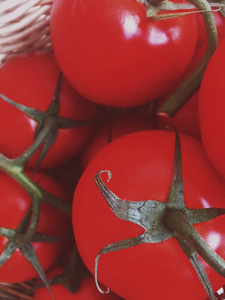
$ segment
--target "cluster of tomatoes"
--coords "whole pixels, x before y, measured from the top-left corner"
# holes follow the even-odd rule
[[[219,10],[213,13],[213,22],[206,26],[200,13],[191,13],[194,9],[181,6],[182,16],[178,6],[188,3],[179,1],[172,19],[167,16],[168,12],[159,13],[163,20],[150,18],[146,15],[153,6],[156,10],[161,4],[151,4],[147,1],[127,0],[66,0],[54,0],[51,13],[50,24],[53,52],[38,52],[25,54],[12,59],[0,67],[0,128],[0,184],[1,188],[0,225],[0,282],[22,282],[40,277],[46,286],[34,290],[34,299],[122,299],[131,300],[192,299],[197,300],[216,299],[213,293],[225,284],[225,242],[224,217],[225,201],[224,116],[225,112],[223,74],[225,67],[225,18]],[[185,79],[196,70],[212,43],[216,49],[212,57],[207,57],[207,65],[199,86],[178,112],[169,118],[170,112],[160,110]],[[217,269],[199,245],[182,235],[178,229],[173,229],[168,216],[171,211],[181,212],[204,239],[221,271],[218,275]],[[212,35],[219,45],[207,40],[206,28],[212,28]],[[57,278],[54,285],[49,284],[51,278]],[[72,253],[77,248],[75,264]]]

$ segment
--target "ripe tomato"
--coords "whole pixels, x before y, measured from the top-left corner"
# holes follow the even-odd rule
[[[156,128],[155,121],[153,120],[153,116],[147,114],[139,113],[135,113],[131,113],[121,114],[112,116],[108,119],[106,123],[102,125],[98,131],[94,134],[92,138],[88,143],[81,155],[81,167],[82,171],[85,169],[98,152],[106,146],[110,142],[124,135],[134,132],[138,131],[151,129]]]
[[[55,300],[61,300],[63,299],[70,300],[120,300],[121,298],[113,293],[112,293],[105,295],[100,294],[95,285],[95,282],[93,277],[86,277],[81,280],[81,285],[78,291],[72,294],[71,292],[62,285],[60,284],[51,285],[51,289],[54,296]],[[52,299],[50,294],[46,287],[45,287],[35,290],[34,296],[34,300],[50,300]],[[49,270],[46,275],[47,279],[51,279],[51,278],[64,272],[63,268],[55,267],[55,266]]]
[[[1,198],[0,207],[0,227],[11,229],[16,229],[30,207],[32,202],[30,197],[24,189],[14,179],[0,171]],[[39,223],[37,229],[37,233],[43,234],[49,236],[60,236],[70,233],[71,227],[71,218],[61,211],[47,204],[43,203],[42,202]],[[18,248],[12,255],[0,268],[0,281],[5,282],[19,282],[31,279],[38,276],[38,274]],[[61,239],[60,241],[54,242],[32,242],[32,245],[35,251],[41,265],[44,270],[50,267],[62,252],[66,244],[67,239]],[[68,202],[68,197],[58,181],[43,173],[37,172],[34,177],[34,181],[38,183],[42,188]],[[0,255],[5,248],[5,247],[8,242],[8,238],[0,236]],[[29,171],[27,175],[31,176],[32,175]]]
[[[225,162],[224,158],[225,144],[224,134],[225,130],[224,116],[225,112],[225,107],[224,98],[225,88],[223,80],[225,64],[225,59],[224,55],[225,47],[225,38],[220,44],[215,52],[208,65],[202,82],[200,90],[199,103],[199,118],[202,140],[208,155],[215,167],[225,179]]]
[[[157,200],[164,203],[167,198],[172,180],[174,165],[174,133],[165,131],[156,131],[152,130],[129,134],[114,141],[105,147],[92,161],[83,174],[77,186],[74,197],[73,212],[73,223],[76,241],[80,254],[88,268],[94,275],[95,258],[100,250],[111,243],[138,236],[144,232],[144,228],[130,222],[119,219],[113,212],[94,183],[94,177],[99,170],[111,170],[112,178],[107,183],[107,176],[101,175],[104,182],[112,192],[122,199],[129,201]],[[98,277],[100,282],[125,299],[132,300],[142,299],[147,300],[151,299],[158,300],[164,299],[205,300],[207,295],[187,257],[183,252],[174,237],[165,241],[156,243],[148,243],[117,251],[100,255],[98,270]],[[225,188],[224,182],[211,165],[200,142],[188,136],[181,135],[181,144],[184,188],[184,200],[188,208],[224,207]],[[225,242],[224,215],[210,221],[198,224],[194,226],[212,248],[225,259]],[[199,258],[203,264],[213,287],[216,290],[224,284],[224,278],[221,277]]]
[[[88,99],[97,103],[115,107],[130,107],[142,104],[152,100],[159,96],[173,84],[185,70],[193,54],[196,43],[197,33],[197,27],[194,15],[153,22],[146,17],[146,10],[143,4],[135,0],[120,0],[108,1],[100,0],[96,2],[89,0],[82,1],[74,0],[55,0],[51,12],[50,30],[55,56],[63,72],[75,89]]]
[[[17,102],[26,106],[32,107],[41,111],[46,111],[53,99],[60,71],[54,57],[51,53],[39,52],[40,53],[27,54],[22,57],[15,58],[6,63],[0,70],[0,93]],[[0,97],[0,127],[5,129],[1,131],[0,142],[1,153],[10,158],[16,157],[23,153],[34,141],[34,134],[38,123],[10,104],[5,102]],[[93,129],[92,125],[87,126],[80,126],[75,128],[63,129],[58,129],[58,137],[39,167],[46,168],[52,168],[67,161],[78,153],[89,137]],[[99,109],[76,92],[70,85],[64,77],[63,80],[60,99],[60,108],[59,115],[74,120],[86,120],[96,117]],[[28,166],[33,167],[37,161],[40,151],[37,151]]]
[[[201,15],[202,14],[197,14],[197,22],[198,32],[197,45],[206,44],[207,42],[207,38],[205,26],[203,19]],[[219,43],[225,36],[225,23],[224,16],[219,12],[215,12],[213,13],[217,28]]]

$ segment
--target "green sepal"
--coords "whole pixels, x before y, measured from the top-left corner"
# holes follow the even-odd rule
[[[7,261],[8,261],[14,252],[17,248],[17,247],[16,243],[12,242],[8,242],[0,256],[0,267]]]
[[[0,227],[0,235],[5,237],[9,239],[10,239],[14,238],[16,234],[16,230],[4,228],[2,227]]]
[[[225,214],[225,209],[221,208],[212,208],[194,209],[187,209],[186,207],[185,213],[189,221],[192,225],[208,221],[212,220],[217,217],[221,215]]]
[[[79,263],[82,261],[80,257],[77,249],[75,245],[74,246],[74,250],[71,255],[69,261],[66,266],[62,266],[65,271],[61,274],[57,275],[49,280],[48,281],[50,285],[59,285],[59,284],[63,286],[69,291],[73,294],[77,292],[79,290],[81,283],[81,279],[83,275],[82,269],[80,267]],[[44,283],[43,283],[36,285],[34,288],[35,290],[41,288],[45,286]],[[59,261],[58,263],[60,265],[61,265]]]
[[[0,93],[0,96],[3,100],[12,105],[24,113],[32,119],[38,122],[38,123],[43,122],[44,116],[43,117],[43,112],[38,110],[34,108],[28,107],[10,99],[4,95]]]
[[[184,253],[185,253],[195,270],[202,284],[208,295],[210,300],[215,300],[215,294],[212,287],[208,277],[205,270],[199,260],[196,252],[190,245],[190,244],[186,242],[183,238],[178,235],[174,235],[177,240]]]
[[[183,185],[182,166],[181,145],[180,138],[178,133],[176,129],[175,130],[175,141],[174,162],[174,167],[173,178],[169,193],[167,197],[167,207],[172,208],[180,209],[184,209],[185,205],[183,193]]]
[[[49,284],[44,272],[40,263],[37,257],[34,249],[31,244],[25,244],[20,247],[20,250],[22,253],[26,258],[32,265],[35,269],[49,291],[53,300],[55,299],[53,295]]]

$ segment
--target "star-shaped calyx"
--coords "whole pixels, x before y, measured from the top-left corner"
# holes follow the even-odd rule
[[[90,124],[97,119],[83,120],[74,120],[59,116],[60,106],[60,96],[63,76],[61,71],[58,80],[54,96],[52,101],[46,111],[41,111],[34,108],[25,106],[14,101],[2,94],[0,96],[3,100],[7,102],[23,112],[32,119],[37,122],[37,126],[35,132],[34,138],[34,142],[29,149],[29,155],[26,153],[16,160],[19,162],[20,161],[24,164],[28,162],[30,158],[37,149],[42,145],[43,145],[41,152],[35,167],[35,171],[42,161],[47,153],[49,149],[55,141],[58,135],[58,130],[63,129],[76,127],[89,125]]]
[[[225,261],[209,247],[209,246],[193,226],[195,224],[205,222],[211,220],[220,215],[225,214],[225,208],[214,208],[192,209],[187,208],[185,204],[183,193],[182,163],[181,148],[179,134],[175,131],[176,136],[175,140],[174,171],[173,178],[169,193],[166,202],[160,202],[156,200],[138,201],[127,201],[121,199],[111,191],[101,179],[101,173],[107,172],[108,176],[108,182],[111,178],[112,174],[109,170],[104,170],[97,173],[94,180],[101,193],[109,205],[113,213],[120,219],[134,223],[144,228],[144,233],[139,236],[120,241],[110,244],[99,251],[95,260],[95,273],[96,285],[100,292],[104,293],[110,290],[104,291],[99,287],[97,276],[98,265],[100,254],[121,250],[145,243],[156,243],[161,242],[173,237],[177,240],[182,249],[189,259],[196,271],[198,276],[208,295],[210,300],[214,300],[215,296],[213,290],[206,273],[197,256],[197,253],[221,276],[225,277]]]
[[[32,242],[56,242],[64,238],[66,236],[56,236],[52,237],[37,233],[34,233],[30,241],[24,241],[24,238],[31,225],[30,224],[32,217],[32,208],[30,207],[26,214],[16,229],[11,229],[0,227],[0,235],[8,240],[4,250],[0,255],[0,267],[11,258],[11,257],[18,248],[25,257],[31,264],[37,272],[44,284],[48,289],[50,293],[53,300],[55,299],[51,291],[49,283],[46,278],[45,273],[39,261],[35,251],[32,245]],[[39,211],[35,213],[40,215],[40,206]]]

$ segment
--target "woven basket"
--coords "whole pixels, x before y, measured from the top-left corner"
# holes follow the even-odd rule
[[[53,0],[1,0],[0,3],[0,64],[13,57],[26,52],[30,52],[36,50],[51,50],[51,43],[49,29],[50,10]]]
[[[29,282],[16,284],[2,283],[0,283],[0,300],[32,300],[33,298],[33,291],[32,289],[34,285],[34,282],[32,281]]]

